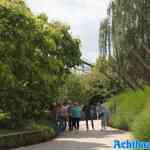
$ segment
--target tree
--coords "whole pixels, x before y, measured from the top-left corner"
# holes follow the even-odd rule
[[[2,0],[0,3],[0,71],[0,87],[1,91],[0,94],[0,110],[9,114],[12,120],[11,124],[12,126],[14,122],[14,126],[22,125],[23,120],[35,118],[40,113],[46,110],[49,106],[56,98],[58,93],[58,89],[61,85],[64,79],[69,73],[70,69],[80,64],[80,57],[81,55],[79,47],[80,47],[80,40],[73,38],[69,31],[69,27],[68,26],[58,22],[48,22],[46,15],[42,14],[38,16],[34,16],[30,10],[25,4],[22,0]]]
[[[111,38],[113,55],[112,54],[113,60],[115,65],[112,66],[113,70],[118,73],[118,76],[120,76],[125,84],[129,87],[134,89],[137,87],[141,87],[141,84],[148,84],[149,86],[150,80],[149,82],[150,74],[150,66],[149,68],[150,58],[149,48],[150,46],[148,41],[149,39],[149,33],[150,35],[149,26],[150,22],[148,18],[149,18],[149,13],[148,13],[150,5],[150,2],[147,0],[142,1],[138,0],[133,0],[132,2],[128,0],[116,0],[112,1],[109,7],[109,13],[108,17],[105,21],[101,23],[100,34],[101,41],[105,41],[102,43],[108,43]],[[102,33],[106,34],[105,29],[107,25],[103,26],[104,23],[112,26],[109,28],[111,29],[109,34],[112,37],[108,38],[104,38]],[[107,24],[106,20],[110,20],[107,22],[111,22],[112,23]],[[103,48],[107,49],[107,45]]]
[[[150,74],[145,74],[145,72],[149,72],[150,71],[148,65],[149,65],[149,61],[150,56],[145,49],[149,48],[150,45],[148,44],[147,40],[149,39],[149,35],[150,33],[148,28],[150,21],[148,20],[149,16],[147,15],[149,15],[148,11],[150,6],[150,2],[146,0],[143,1],[135,0],[131,2],[129,1],[119,1],[117,0],[113,2],[112,12],[112,25],[113,31],[112,35],[113,35],[114,50],[118,60],[122,61],[121,67],[125,70],[124,75],[128,76],[128,80],[129,78],[135,86],[138,86],[138,82],[142,80],[144,84],[149,84],[149,80]]]
[[[107,18],[103,20],[100,25],[99,34],[99,46],[100,56],[102,57],[111,56],[111,26],[109,22],[109,19]]]
[[[65,84],[60,88],[59,93],[59,101],[58,99],[59,103],[61,101],[65,102],[68,101],[76,102],[77,101],[83,103],[86,101],[84,93],[84,85],[82,81],[83,81],[83,76],[79,74],[75,73],[70,74],[67,78],[66,77]]]

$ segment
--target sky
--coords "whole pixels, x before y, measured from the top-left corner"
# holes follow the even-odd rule
[[[48,15],[49,21],[54,20],[58,21],[57,20],[70,25],[71,29],[71,32],[73,36],[79,38],[81,41],[81,46],[82,58],[88,61],[89,62],[93,63],[95,62],[97,57],[98,57],[98,32],[100,23],[107,15],[107,8],[110,0],[26,0],[27,5],[28,5],[35,14],[44,13]]]

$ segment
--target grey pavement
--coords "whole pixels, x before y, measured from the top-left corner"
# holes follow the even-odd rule
[[[46,142],[30,146],[23,147],[15,149],[12,150],[112,150],[112,144],[113,140],[123,140],[131,139],[132,135],[128,132],[126,132],[114,129],[108,127],[106,131],[100,131],[100,121],[95,120],[95,130],[92,130],[86,131],[85,122],[82,121],[80,124],[81,124],[81,127],[79,132],[74,132],[76,131],[71,132],[67,131],[62,134],[55,139],[54,139],[51,141]]]

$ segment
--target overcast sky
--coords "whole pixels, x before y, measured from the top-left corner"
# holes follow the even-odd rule
[[[107,11],[107,7],[110,0],[26,0],[28,5],[32,10],[35,13],[46,13],[50,21],[51,20],[58,20],[68,24],[71,26],[71,31],[73,35],[81,39],[81,45],[82,57],[90,61],[91,62],[95,62],[96,59],[98,55],[98,33],[99,25],[101,20],[106,17]]]

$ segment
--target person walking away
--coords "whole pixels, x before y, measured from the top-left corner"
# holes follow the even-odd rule
[[[90,117],[90,111],[88,105],[85,105],[83,108],[83,110],[85,118],[86,125],[86,129],[89,130],[88,120],[90,119],[89,115]]]
[[[92,128],[93,130],[94,128],[94,117],[95,109],[94,105],[91,105],[90,108],[90,117]]]
[[[94,114],[94,110],[93,106],[86,105],[83,107],[83,111],[85,115],[86,127],[87,130],[89,130],[89,126],[88,122],[90,119],[91,123],[92,129],[94,129],[94,120],[93,122]]]
[[[100,108],[100,103],[97,103],[96,108],[96,112],[97,120],[99,120]]]
[[[76,131],[77,129],[79,132],[79,124],[81,117],[81,109],[78,103],[77,102],[73,104],[75,105],[71,108],[72,124],[72,130],[74,127]]]
[[[73,130],[72,123],[72,116],[71,109],[73,108],[73,104],[69,102],[68,111],[68,123],[69,131],[72,131]]]
[[[107,107],[103,104],[101,106],[101,110],[100,114],[101,118],[101,130],[103,130],[101,131],[106,130],[108,118],[109,112]]]
[[[58,126],[59,131],[61,132],[65,130],[65,119],[64,121],[65,110],[62,104],[58,104],[57,109],[56,118]]]
[[[61,123],[60,110],[60,106],[61,108],[60,104],[57,104],[56,107],[56,117],[57,127],[60,132],[61,130]]]
[[[63,107],[64,105],[64,118],[65,130],[67,128],[67,124],[69,115],[68,112],[69,105],[70,104],[64,103]]]

